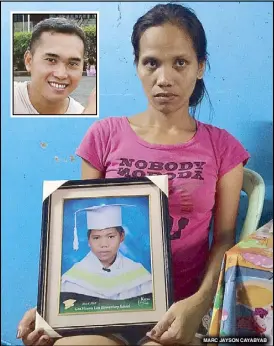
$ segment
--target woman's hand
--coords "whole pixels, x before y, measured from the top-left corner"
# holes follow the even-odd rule
[[[87,114],[92,115],[92,114],[96,115],[97,111],[96,106],[97,97],[96,96],[96,86],[92,91],[88,99],[88,103],[87,106],[82,113],[83,114]]]
[[[17,336],[18,339],[22,338],[24,345],[28,346],[32,346],[53,345],[54,341],[54,340],[49,337],[45,332],[43,329],[40,329],[34,330],[35,328],[36,308],[33,308],[25,313],[21,321],[19,322]]]
[[[163,317],[150,332],[147,333],[147,336],[161,344],[181,344],[186,345],[192,343],[193,340],[201,322],[202,318],[206,312],[206,306],[204,302],[202,297],[196,294],[178,302],[173,304]]]

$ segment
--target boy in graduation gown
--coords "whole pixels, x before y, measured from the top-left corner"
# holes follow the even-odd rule
[[[116,300],[123,300],[152,293],[152,280],[151,273],[148,272],[141,263],[137,263],[121,254],[119,250],[120,244],[124,241],[125,233],[122,227],[122,210],[121,205],[105,205],[103,206],[97,206],[79,210],[80,211],[85,210],[87,214],[88,242],[91,251],[79,262],[73,265],[72,268],[62,275],[61,292],[68,292],[105,299]],[[74,249],[78,250],[78,243],[76,225],[76,214],[75,212]]]

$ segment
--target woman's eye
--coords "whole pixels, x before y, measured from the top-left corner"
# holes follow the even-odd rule
[[[149,68],[156,68],[157,66],[157,61],[153,59],[152,59],[145,61],[144,65]]]
[[[185,66],[186,62],[184,61],[186,60],[180,59],[176,61],[176,66],[181,67]]]

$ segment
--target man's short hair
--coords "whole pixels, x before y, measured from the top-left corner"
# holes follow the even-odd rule
[[[33,53],[38,42],[43,32],[59,33],[75,35],[79,37],[82,41],[84,45],[84,51],[86,48],[86,39],[84,31],[78,26],[75,22],[63,17],[52,17],[41,21],[34,26],[29,46],[29,50]]]

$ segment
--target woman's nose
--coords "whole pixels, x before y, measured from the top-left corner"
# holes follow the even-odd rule
[[[171,87],[174,85],[174,81],[172,67],[161,67],[159,69],[157,81],[157,85],[160,87]]]

